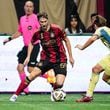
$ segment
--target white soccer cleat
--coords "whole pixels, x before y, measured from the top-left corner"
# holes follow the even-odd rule
[[[14,93],[10,99],[8,99],[12,102],[15,102],[16,101],[18,96],[15,94]]]

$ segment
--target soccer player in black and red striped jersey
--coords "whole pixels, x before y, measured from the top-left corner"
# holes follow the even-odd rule
[[[55,91],[55,89],[57,89],[62,88],[64,83],[67,72],[67,58],[65,49],[63,44],[63,40],[65,42],[66,46],[69,56],[69,60],[73,68],[74,62],[74,60],[72,54],[70,42],[68,38],[67,38],[65,33],[57,26],[49,24],[48,17],[48,15],[44,12],[40,13],[39,12],[38,18],[40,25],[40,29],[34,34],[30,44],[29,45],[28,50],[28,54],[26,59],[24,63],[25,66],[28,62],[29,61],[31,52],[33,48],[34,44],[37,41],[35,40],[40,40],[41,42],[42,49],[41,53],[40,60],[34,69],[26,79],[22,81],[14,95],[10,98],[10,101],[16,101],[16,100],[18,96],[30,83],[32,81],[38,76],[42,74],[51,69],[53,69],[55,73],[56,78],[56,82],[53,87]]]

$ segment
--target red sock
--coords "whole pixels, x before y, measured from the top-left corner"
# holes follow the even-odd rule
[[[16,92],[14,93],[17,95],[19,95],[22,91],[23,93],[23,91],[29,84],[24,80],[23,79],[19,86]]]
[[[24,80],[25,80],[26,76],[27,75],[23,72],[21,73],[19,73],[19,74],[21,81]],[[29,93],[29,88],[28,87],[23,90],[25,93]]]

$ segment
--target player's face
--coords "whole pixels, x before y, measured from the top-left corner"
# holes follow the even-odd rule
[[[34,7],[32,2],[28,1],[27,3],[26,1],[24,8],[26,16],[27,15],[29,15],[33,13]]]
[[[39,21],[40,25],[43,31],[44,29],[44,31],[47,30],[48,26],[48,19],[47,19],[43,17],[41,17]]]

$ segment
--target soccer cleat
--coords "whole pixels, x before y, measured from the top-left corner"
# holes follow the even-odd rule
[[[93,97],[84,96],[81,98],[76,100],[76,102],[91,102],[93,99]]]
[[[16,101],[18,96],[15,94],[14,93],[10,99],[8,99],[12,102],[15,102]]]

